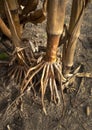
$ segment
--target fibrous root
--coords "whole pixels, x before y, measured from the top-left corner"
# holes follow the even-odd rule
[[[41,75],[41,78],[39,80],[41,81],[39,81],[40,83],[41,97],[43,109],[46,115],[45,105],[44,102],[44,98],[46,94],[46,89],[49,87],[50,92],[51,96],[51,101],[53,101],[55,103],[59,103],[60,101],[60,95],[58,90],[61,89],[62,95],[63,93],[62,83],[66,81],[67,80],[63,77],[62,72],[62,66],[61,62],[57,61],[53,63],[42,60],[43,61],[41,61],[35,66],[29,69],[25,78],[22,85],[21,89],[21,93],[23,93],[27,88],[29,84],[33,82],[33,78],[37,75],[39,75],[37,74]],[[63,94],[62,97],[63,99]]]

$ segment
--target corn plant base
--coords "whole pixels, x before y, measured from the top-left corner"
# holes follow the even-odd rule
[[[21,86],[21,93],[23,93],[27,90],[30,85],[32,89],[36,94],[35,86],[38,84],[40,84],[41,97],[43,109],[46,115],[46,112],[44,100],[47,90],[48,88],[50,91],[50,95],[51,101],[55,103],[55,104],[60,102],[61,98],[60,100],[60,94],[59,90],[61,91],[63,102],[64,104],[64,96],[63,91],[65,88],[72,92],[77,90],[75,89],[77,88],[69,88],[69,84],[71,84],[75,82],[76,78],[76,77],[80,77],[83,76],[83,73],[78,73],[80,69],[81,66],[79,66],[74,70],[73,74],[68,74],[66,78],[66,80],[64,77],[62,73],[62,63],[60,59],[58,57],[56,61],[57,62],[49,62],[47,61],[43,58],[38,58],[38,63],[35,64],[37,65],[32,65],[34,66],[28,69],[30,70],[28,70],[24,79]],[[34,81],[34,78],[38,76],[39,77],[41,78],[36,78],[36,81]],[[91,74],[89,74],[86,76],[90,75],[92,76]]]

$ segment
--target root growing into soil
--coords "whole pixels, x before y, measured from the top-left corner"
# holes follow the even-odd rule
[[[11,79],[15,79],[14,80],[17,84],[21,84],[23,79],[26,75],[27,71],[27,67],[23,65],[19,65],[15,63],[14,65],[13,63],[13,65],[9,67],[9,69],[7,73],[8,73],[8,77]]]
[[[62,83],[66,81],[67,80],[63,77],[62,72],[62,64],[58,62],[60,61],[58,61],[53,63],[44,61],[43,59],[41,62],[40,62],[35,66],[29,69],[25,78],[22,85],[21,89],[21,93],[23,93],[27,88],[30,83],[33,83],[33,78],[41,72],[41,78],[39,79],[40,81],[41,97],[43,109],[46,115],[46,111],[44,102],[44,98],[46,93],[46,90],[49,86],[51,97],[51,101],[55,103],[60,103],[60,95],[58,90],[61,89],[62,94],[62,98],[64,98],[63,96],[63,92]]]
[[[11,58],[12,56],[10,63],[9,62],[8,76],[9,78],[14,79],[17,84],[19,83],[20,85],[22,82],[22,81],[26,75],[30,65],[31,60],[35,59],[34,58],[33,52],[31,50],[29,54],[28,52],[29,51],[25,49],[28,47],[23,47],[25,48],[18,48],[10,55],[12,55]]]

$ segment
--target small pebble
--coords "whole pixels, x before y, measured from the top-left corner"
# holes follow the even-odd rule
[[[8,125],[7,124],[7,129],[10,130],[11,130],[10,126]]]
[[[89,106],[86,107],[86,112],[87,116],[90,116],[91,111]]]

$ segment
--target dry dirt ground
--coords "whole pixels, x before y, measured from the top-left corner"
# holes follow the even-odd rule
[[[7,69],[6,66],[2,65],[4,66],[0,66],[0,130],[92,130],[92,79],[90,78],[76,78],[75,83],[69,87],[74,87],[74,91],[65,90],[64,94],[66,105],[63,109],[62,103],[62,99],[60,104],[59,105],[55,105],[55,104],[49,101],[49,93],[47,93],[45,100],[47,115],[45,115],[42,109],[40,96],[38,95],[34,97],[30,91],[25,92],[25,94],[19,98],[18,86],[13,80],[9,80],[9,77],[7,80],[2,76],[4,71]],[[76,50],[75,57],[75,61],[74,68],[81,64],[82,65],[81,70],[82,71],[87,72],[91,72],[92,74],[92,2],[85,11],[84,21],[83,21],[81,30],[81,34],[79,38]],[[36,46],[34,47],[40,46],[38,45],[45,46],[46,44],[46,32],[45,30],[46,26],[46,22],[43,23],[38,25],[37,26],[30,23],[26,23],[25,28],[23,33],[23,37],[26,38],[30,39],[33,44]],[[71,0],[68,5],[68,7],[66,11],[66,24],[69,20],[69,11],[71,7]],[[21,107],[20,109],[20,103],[22,100]],[[1,40],[0,44],[2,44]]]

